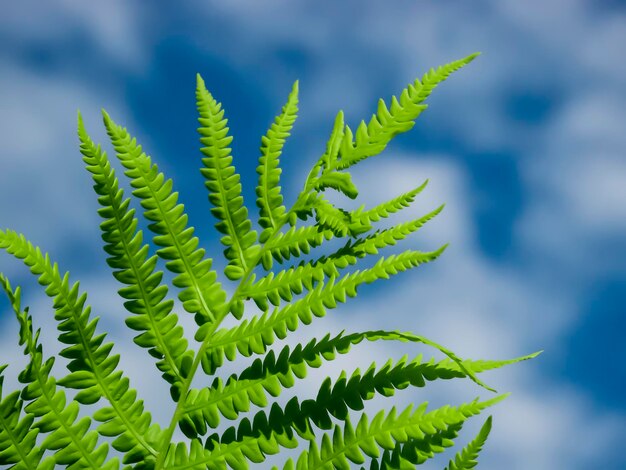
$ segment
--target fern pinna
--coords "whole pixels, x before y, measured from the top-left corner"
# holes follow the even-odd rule
[[[241,182],[231,155],[229,131],[223,109],[198,75],[196,92],[203,175],[227,262],[223,275],[234,284],[230,297],[218,280],[219,276],[190,225],[171,182],[123,127],[104,112],[104,126],[147,220],[152,242],[145,240],[135,210],[131,208],[105,152],[89,138],[79,114],[78,127],[80,149],[100,204],[102,237],[113,276],[122,284],[119,293],[129,314],[125,324],[138,333],[133,342],[148,351],[168,385],[175,408],[170,423],[156,424],[119,366],[119,358],[98,328],[83,291],[47,255],[21,235],[10,230],[0,231],[0,247],[26,264],[52,299],[69,374],[57,380],[50,374],[55,358],[46,356],[27,308],[22,308],[19,287],[14,289],[4,275],[0,279],[20,326],[20,343],[30,362],[18,377],[24,388],[0,398],[0,465],[14,469],[170,469],[245,469],[256,463],[263,469],[268,455],[301,446],[299,457],[284,458],[283,469],[411,469],[451,446],[465,420],[501,400],[505,395],[429,410],[426,403],[400,410],[379,411],[371,420],[362,410],[365,402],[377,395],[392,396],[396,390],[440,379],[466,378],[491,391],[478,377],[481,372],[527,359],[537,354],[505,361],[476,361],[460,358],[451,351],[414,333],[394,331],[360,331],[313,339],[307,343],[270,349],[271,345],[355,296],[359,287],[437,259],[446,246],[431,252],[410,250],[384,257],[378,252],[401,241],[438,214],[441,207],[417,219],[377,229],[378,221],[409,206],[424,188],[425,184],[374,207],[347,211],[324,197],[329,188],[354,200],[359,193],[347,169],[365,159],[380,154],[393,137],[412,128],[433,88],[474,59],[477,53],[428,72],[386,103],[380,99],[376,114],[352,131],[339,111],[324,153],[311,169],[295,202],[288,208],[280,189],[280,156],[298,113],[298,82],[294,85],[283,108],[262,138],[256,192],[259,217],[255,224],[243,199]],[[282,406],[272,400],[306,376],[309,368],[317,368],[363,341],[420,342],[446,355],[444,361],[419,357],[342,373],[336,380],[326,379],[310,399],[292,398]],[[172,283],[184,310],[195,317],[195,346],[187,343],[160,265],[173,274]],[[477,437],[450,462],[448,469],[471,469],[492,425],[489,418]],[[220,367],[238,357],[251,358],[248,366],[226,378],[219,377]],[[314,250],[332,239],[344,239],[337,247],[315,257]],[[247,300],[254,301],[262,313],[243,318]],[[83,405],[101,404],[93,416],[78,417]],[[202,389],[192,384],[199,373],[210,377]],[[240,321],[231,328],[222,324],[230,314]],[[177,427],[189,440],[174,442]],[[73,389],[74,398],[68,401],[65,390]],[[223,420],[233,423],[224,431]],[[297,261],[305,253],[310,259]]]

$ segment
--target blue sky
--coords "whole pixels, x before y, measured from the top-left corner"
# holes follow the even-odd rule
[[[362,291],[361,297],[300,334],[302,338],[331,329],[396,328],[425,334],[469,358],[505,358],[545,349],[537,360],[489,374],[490,384],[514,394],[494,410],[494,431],[481,460],[483,469],[624,469],[626,462],[621,444],[626,433],[626,347],[622,337],[626,299],[626,82],[626,9],[620,1],[544,0],[540,2],[490,1],[303,2],[238,0],[151,6],[141,2],[82,2],[62,0],[43,3],[24,1],[5,6],[0,21],[0,226],[20,231],[47,251],[85,287],[121,353],[134,347],[120,325],[124,316],[100,245],[96,199],[80,158],[75,135],[76,110],[80,108],[92,137],[106,143],[98,111],[103,107],[134,134],[174,183],[195,227],[218,264],[221,251],[214,234],[200,173],[194,91],[196,71],[201,73],[214,96],[224,104],[234,140],[233,149],[250,208],[254,206],[255,169],[261,137],[284,102],[294,80],[300,79],[300,115],[282,158],[285,198],[293,200],[308,169],[323,150],[336,112],[342,108],[351,127],[372,115],[379,97],[388,99],[429,69],[481,50],[481,57],[436,89],[412,132],[397,138],[382,155],[359,165],[354,173],[364,203],[375,204],[430,178],[430,184],[402,220],[447,202],[444,213],[402,247],[428,249],[450,241],[450,249],[435,263]],[[0,253],[0,270],[22,285],[38,325],[53,327],[50,304],[20,264]],[[0,358],[14,356],[17,328],[3,299],[0,303]],[[432,399],[458,403],[483,393],[474,387],[445,382]],[[147,404],[159,404],[158,377],[145,377],[135,385],[145,392]],[[358,350],[365,364],[399,352],[387,345]],[[423,399],[427,390],[398,394],[397,404]],[[145,374],[145,357],[128,359],[124,367]],[[341,360],[320,374],[340,371]],[[53,333],[46,344],[54,351]]]

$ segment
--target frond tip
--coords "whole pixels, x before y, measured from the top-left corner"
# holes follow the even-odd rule
[[[451,460],[445,470],[472,470],[477,464],[477,458],[484,445],[491,430],[492,424],[492,417],[489,416],[477,435],[475,439],[470,442],[463,450],[456,454],[454,460]]]

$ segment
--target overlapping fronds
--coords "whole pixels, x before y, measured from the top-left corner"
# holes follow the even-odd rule
[[[157,453],[155,446],[160,434],[160,426],[151,423],[150,413],[144,410],[143,401],[137,399],[137,392],[130,387],[129,379],[116,369],[119,362],[119,355],[112,355],[113,342],[104,343],[106,334],[95,334],[98,318],[90,319],[91,307],[85,305],[87,296],[79,291],[79,283],[70,284],[69,273],[61,275],[57,264],[52,262],[48,254],[44,254],[23,236],[10,230],[0,231],[0,247],[25,263],[38,278],[40,284],[45,287],[46,294],[54,300],[55,318],[59,323],[59,341],[67,346],[60,352],[61,356],[69,360],[68,369],[72,372],[57,382],[63,386],[80,390],[74,398],[78,403],[94,404],[104,397],[108,403],[94,414],[93,418],[102,423],[97,429],[102,436],[118,436],[112,443],[114,448],[125,453],[124,463],[150,462]]]
[[[42,450],[56,451],[52,459],[56,464],[67,465],[67,469],[80,469],[111,470],[119,468],[119,459],[114,458],[105,463],[108,452],[108,443],[99,444],[97,431],[89,430],[92,421],[90,417],[85,416],[76,422],[80,404],[76,401],[71,401],[68,406],[64,390],[57,387],[55,379],[49,375],[55,361],[54,357],[44,358],[42,348],[38,341],[40,330],[33,332],[32,319],[28,312],[28,308],[21,310],[20,289],[13,291],[8,280],[0,274],[0,282],[9,299],[20,326],[20,345],[25,347],[25,353],[31,360],[19,376],[20,382],[27,385],[21,392],[21,398],[29,404],[23,410],[34,419],[32,427],[40,433],[49,433],[40,445]],[[23,446],[23,441],[17,441],[14,446]]]
[[[412,128],[433,88],[474,59],[476,54],[427,72],[387,104],[381,100],[369,123],[361,122],[353,133],[340,110],[325,148],[290,207],[281,191],[280,159],[298,114],[298,81],[261,141],[256,198],[258,226],[254,226],[244,201],[241,181],[233,163],[229,131],[221,104],[211,95],[198,74],[196,94],[204,180],[226,259],[225,275],[232,288],[223,287],[189,221],[174,186],[130,134],[103,112],[105,128],[153,236],[145,240],[130,197],[126,198],[106,153],[88,135],[79,114],[78,132],[83,160],[94,182],[107,261],[122,288],[118,292],[129,315],[125,325],[139,333],[133,341],[156,359],[156,365],[169,387],[175,410],[165,428],[155,424],[118,366],[120,358],[100,333],[84,295],[47,255],[18,233],[0,229],[0,247],[25,263],[51,298],[69,373],[58,380],[51,375],[54,358],[46,358],[27,308],[22,310],[19,288],[14,291],[2,274],[0,280],[20,325],[20,343],[31,361],[18,377],[25,388],[1,397],[4,366],[0,366],[0,464],[17,469],[119,469],[119,456],[111,456],[105,437],[113,437],[111,446],[120,453],[124,470],[183,470],[268,468],[267,456],[303,445],[307,449],[281,466],[286,470],[409,469],[422,464],[453,445],[466,420],[503,399],[507,395],[429,410],[426,404],[376,413],[371,421],[363,411],[369,399],[391,397],[399,390],[424,387],[435,380],[468,379],[489,391],[495,392],[478,378],[479,373],[534,358],[538,353],[507,360],[468,360],[432,340],[410,332],[384,331],[344,332],[299,344],[272,346],[355,296],[361,287],[434,261],[448,246],[423,251],[410,249],[389,254],[380,252],[403,241],[440,213],[443,205],[412,220],[376,228],[380,221],[409,207],[429,181],[377,205],[347,210],[324,193],[333,190],[352,200],[360,194],[347,169],[383,151],[394,136]],[[325,378],[310,394],[279,401],[315,368],[320,368],[340,355],[354,354],[352,346],[373,341],[420,344],[445,358],[380,360],[363,370],[342,370],[335,379]],[[451,461],[447,470],[472,469],[491,427],[490,417],[476,438]],[[170,271],[183,309],[195,316],[194,346],[187,342],[161,266]],[[238,372],[223,377],[221,366],[240,357],[251,358]],[[102,402],[92,417],[79,415],[85,405]],[[228,328],[221,323],[230,312],[239,321]],[[246,308],[254,303],[261,311],[243,318]],[[185,443],[173,439],[177,428],[189,439]],[[64,388],[76,389],[75,399],[68,402]]]
[[[427,413],[427,403],[422,404],[414,410],[412,404],[397,416],[395,407],[388,413],[380,410],[370,422],[366,414],[362,414],[355,429],[351,424],[349,418],[345,418],[345,426],[334,425],[332,434],[324,433],[320,444],[312,440],[308,451],[302,452],[295,465],[289,460],[283,469],[323,469],[327,468],[350,469],[350,463],[363,464],[368,457],[374,459],[381,457],[381,450],[393,451],[398,443],[402,444],[412,439],[423,439],[428,435],[447,431],[450,426],[457,426],[486,408],[502,400],[507,395],[502,395],[495,398],[481,402],[477,400],[454,407],[446,406]]]
[[[10,465],[10,470],[30,470],[35,468],[49,470],[54,469],[55,463],[54,459],[48,458],[42,462],[44,449],[38,446],[36,441],[39,430],[33,426],[34,418],[33,414],[26,414],[22,419],[23,402],[20,398],[20,391],[15,391],[3,398],[2,393],[4,377],[1,372],[8,366],[3,364],[0,368],[0,465]]]
[[[142,232],[137,230],[138,221],[134,216],[134,209],[128,209],[131,199],[123,199],[123,190],[119,188],[118,181],[105,153],[89,139],[80,116],[78,130],[83,158],[95,182],[94,189],[102,206],[100,214],[105,220],[101,225],[103,239],[106,243],[105,251],[111,255],[107,261],[117,279],[128,286],[118,291],[121,297],[128,300],[124,304],[127,310],[136,315],[126,319],[126,324],[134,330],[144,332],[134,338],[135,343],[142,347],[147,348],[150,355],[158,359],[157,366],[169,383],[176,384],[182,380],[183,361],[191,362],[193,354],[188,348],[187,340],[183,336],[183,331],[177,320],[177,316],[172,312],[173,301],[165,299],[169,288],[161,283],[163,272],[155,272],[157,255],[148,258],[149,246],[142,243]]]
[[[187,227],[187,217],[182,204],[177,204],[178,193],[172,192],[173,184],[171,179],[166,180],[162,173],[125,129],[118,125],[104,112],[104,122],[119,159],[126,169],[125,173],[134,188],[133,195],[140,198],[146,219],[152,222],[149,227],[155,234],[153,240],[155,244],[161,247],[157,252],[158,256],[167,261],[164,266],[176,275],[172,283],[182,290],[178,296],[187,312],[196,314],[196,320],[200,325],[214,320],[227,297],[217,280],[217,273],[211,269],[212,260],[204,257],[205,249],[197,248],[199,241],[194,235],[194,227]]]
[[[229,420],[237,419],[240,413],[249,411],[251,406],[266,407],[270,397],[278,397],[283,389],[293,387],[297,380],[306,377],[308,368],[318,368],[326,361],[333,360],[337,354],[347,354],[351,346],[366,340],[370,341],[385,340],[423,342],[431,343],[424,338],[404,333],[377,331],[362,333],[340,334],[332,338],[328,335],[319,341],[314,339],[305,345],[299,344],[292,349],[288,346],[283,347],[277,355],[271,350],[261,359],[257,359],[238,375],[233,375],[225,382],[217,377],[211,387],[191,390],[180,425],[182,430],[190,437],[206,434],[208,428],[216,428],[220,421],[220,415]],[[377,370],[374,363],[363,375],[358,369],[347,379],[344,371],[338,382],[332,386],[329,380],[323,383],[316,399],[312,401],[311,407],[316,410],[317,416],[325,416],[328,421],[328,413],[342,420],[348,408],[359,411],[363,406],[363,400],[372,398],[375,392],[390,397],[396,389],[403,389],[408,386],[423,387],[429,380],[469,377],[485,370],[529,359],[527,356],[506,361],[454,361],[449,358],[436,362],[434,358],[427,362],[422,362],[422,356],[418,356],[408,364],[406,356],[395,364],[389,361]]]

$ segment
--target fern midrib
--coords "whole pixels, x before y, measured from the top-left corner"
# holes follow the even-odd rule
[[[20,445],[24,441],[18,441],[13,431],[15,431],[10,427],[10,423],[5,420],[2,413],[0,413],[0,422],[3,428],[13,444],[13,446],[17,451],[21,458],[24,463],[28,463],[29,467],[27,468],[36,468],[39,462],[38,460],[31,464],[30,456],[32,455],[32,450],[30,454],[24,454]],[[21,421],[18,415],[18,426]],[[34,450],[35,448],[31,449]]]

